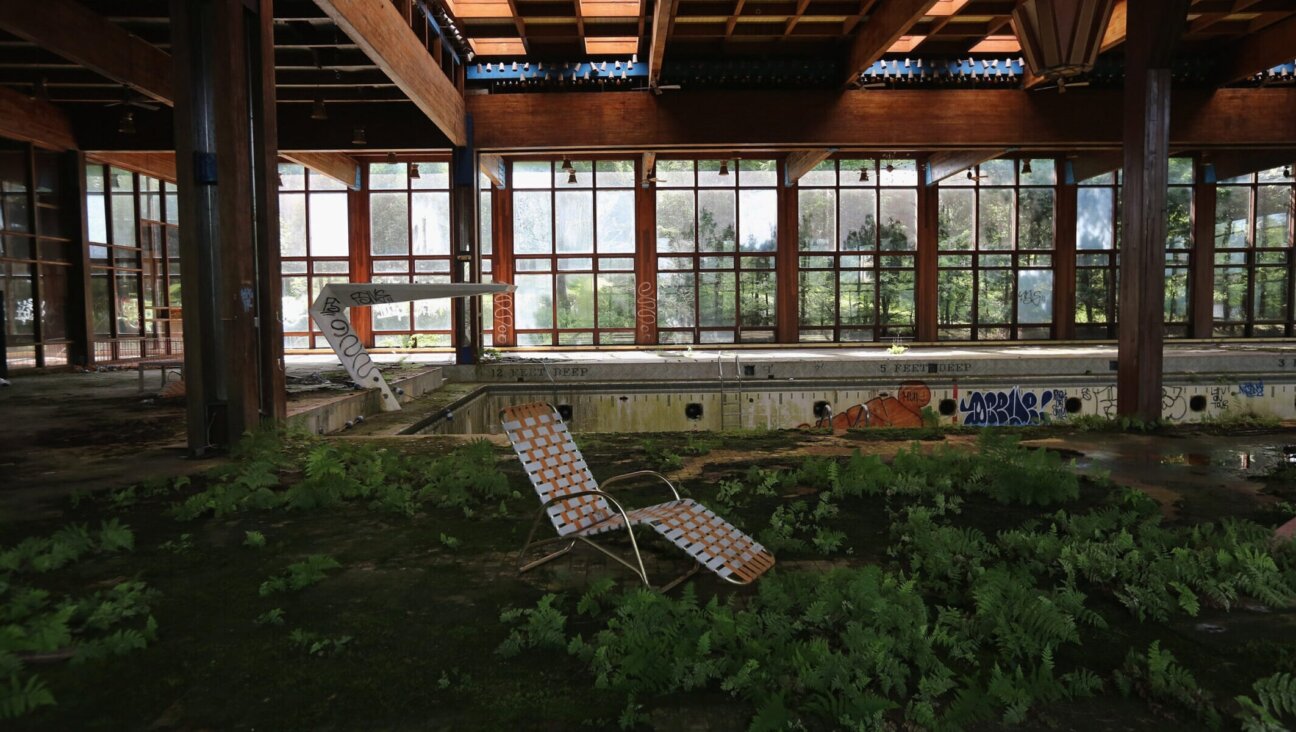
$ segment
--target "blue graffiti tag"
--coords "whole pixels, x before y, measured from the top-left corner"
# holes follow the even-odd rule
[[[1238,386],[1240,395],[1250,398],[1262,397],[1264,394],[1264,386],[1263,381],[1256,381],[1252,382],[1241,382]]]
[[[959,409],[963,414],[963,424],[971,426],[1021,426],[1039,423],[1047,413],[1047,407],[1056,400],[1057,392],[1053,390],[1044,390],[1042,398],[1031,392],[1022,392],[1019,387],[1015,387],[1010,391],[974,391],[968,393],[966,399],[960,401]]]

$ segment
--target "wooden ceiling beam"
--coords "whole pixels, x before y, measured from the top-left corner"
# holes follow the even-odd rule
[[[1202,32],[1223,21],[1233,14],[1247,11],[1252,6],[1257,4],[1261,0],[1233,0],[1232,6],[1226,11],[1214,12],[1210,11],[1204,12],[1198,17],[1188,22],[1185,35]]]
[[[1009,90],[885,90],[845,93],[829,91],[678,91],[663,95],[570,93],[473,95],[466,102],[474,118],[477,147],[488,152],[546,149],[635,150],[714,146],[729,149],[760,146],[865,148],[873,150],[991,148],[1109,149],[1121,145],[1122,91],[1083,88],[1061,95]],[[1182,148],[1211,147],[1289,146],[1296,137],[1296,87],[1177,91],[1171,117],[1171,142]]]
[[[742,13],[746,0],[735,0],[733,10],[726,22],[724,37],[727,39],[732,37],[735,28]]]
[[[791,35],[796,26],[803,17],[809,5],[810,0],[797,0],[797,4],[793,16],[786,20],[782,37],[786,38]]]
[[[1070,180],[1065,182],[1076,184],[1113,172],[1122,168],[1124,155],[1122,150],[1112,150],[1094,151],[1076,155],[1067,161],[1070,169]]]
[[[496,188],[502,189],[506,187],[507,178],[506,167],[503,158],[497,155],[489,154],[480,154],[478,162],[479,168],[484,175],[493,183]]]
[[[1296,14],[1240,40],[1235,44],[1231,53],[1221,59],[1218,81],[1223,84],[1240,81],[1296,57]]]
[[[169,54],[146,42],[73,0],[42,0],[37,4],[18,2],[0,2],[0,28],[42,48],[132,88],[158,102],[171,106],[174,95],[171,58]]]
[[[397,9],[387,1],[375,2],[364,0],[316,0],[316,4],[366,53],[428,118],[457,146],[467,145],[464,98],[454,83],[436,63]]]
[[[288,151],[280,150],[279,155],[282,159],[299,164],[313,171],[343,184],[353,190],[360,190],[361,170],[359,162],[348,154],[332,152]]]
[[[872,8],[878,0],[859,0],[857,12],[843,20],[841,35],[845,36],[850,36],[855,29],[868,15]]]
[[[649,56],[649,69],[648,86],[655,90],[659,82],[666,46],[679,0],[655,0]]]
[[[1011,148],[972,150],[941,152],[931,155],[927,161],[925,183],[930,186],[936,185],[941,181],[965,170],[970,169],[985,162],[996,159],[1010,152]]]
[[[842,82],[845,87],[857,86],[860,74],[885,54],[887,50],[934,6],[938,0],[887,0],[867,20],[853,38],[846,62],[846,75]]]
[[[1126,24],[1128,11],[1127,0],[1115,0],[1107,26],[1100,44],[1100,54],[1124,43],[1126,36]]]
[[[0,87],[0,136],[34,144],[40,147],[58,151],[75,149],[77,145],[71,122],[61,109],[48,102],[32,98],[7,87]]]
[[[812,170],[819,164],[836,152],[836,148],[829,147],[793,153],[788,156],[785,165],[785,176],[784,185],[789,187],[796,184],[801,178]]]
[[[102,163],[140,173],[174,183],[178,181],[175,153],[162,151],[139,152],[135,151],[103,151],[99,152],[87,152],[87,159],[95,162]]]

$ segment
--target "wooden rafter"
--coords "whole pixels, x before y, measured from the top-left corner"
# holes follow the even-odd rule
[[[1218,82],[1229,83],[1245,79],[1281,63],[1291,60],[1296,54],[1296,14],[1239,41],[1230,54],[1221,59]]]
[[[484,175],[499,189],[505,189],[507,176],[505,162],[501,156],[490,154],[480,154],[478,163],[479,168]]]
[[[1212,166],[1217,180],[1223,180],[1296,163],[1296,148],[1232,151],[1213,151],[1203,154],[1202,161]]]
[[[878,0],[859,0],[857,12],[849,16],[843,21],[842,30],[842,35],[849,36],[855,29],[868,15],[872,8]]]
[[[790,36],[798,23],[804,15],[809,6],[810,0],[797,0],[793,16],[787,19],[782,36],[785,39]]]
[[[659,82],[664,57],[665,49],[673,22],[678,0],[656,0],[654,12],[649,57],[649,70],[648,85],[655,89]]]
[[[859,75],[876,61],[927,12],[938,0],[888,0],[874,13],[855,35],[847,59],[844,86],[852,87],[858,85]]]
[[[360,164],[356,159],[346,154],[331,152],[280,151],[279,155],[282,159],[299,164],[315,172],[341,183],[354,190],[360,190]]]
[[[36,4],[16,1],[0,2],[0,28],[93,71],[132,88],[156,101],[170,106],[174,97],[171,57],[164,51],[146,42],[73,0],[42,0]]]
[[[464,99],[454,83],[429,56],[426,49],[401,16],[398,10],[388,2],[370,2],[366,0],[315,0],[317,4],[406,95],[457,147],[467,144]]]
[[[1079,154],[1068,161],[1070,167],[1071,177],[1070,183],[1080,183],[1118,170],[1122,167],[1124,158],[1122,150],[1110,150],[1106,151],[1095,151]]]
[[[1186,34],[1192,34],[1202,32],[1227,19],[1231,15],[1247,11],[1252,6],[1258,4],[1261,0],[1234,0],[1231,8],[1224,12],[1204,12],[1196,18],[1188,22]]]
[[[62,110],[50,103],[29,97],[8,87],[0,86],[0,136],[34,144],[44,148],[61,151],[75,149],[77,145],[71,123]]]
[[[726,22],[725,33],[725,38],[728,39],[732,37],[735,28],[742,13],[746,0],[735,0],[734,7]]]
[[[958,151],[936,153],[930,156],[927,162],[927,174],[925,179],[926,185],[935,185],[947,178],[986,162],[998,158],[1011,151],[1007,148]]]
[[[174,183],[178,180],[175,152],[171,151],[164,152],[106,151],[104,152],[87,152],[86,159],[141,173]]]
[[[837,148],[821,148],[812,150],[797,152],[789,155],[785,164],[785,186],[795,185],[801,178],[834,153]]]
[[[529,35],[525,23],[520,14],[515,0],[507,0],[508,9],[511,15],[514,27],[523,45],[524,50],[529,54],[531,50]]]

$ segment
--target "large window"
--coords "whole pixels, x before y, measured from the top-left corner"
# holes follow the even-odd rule
[[[635,244],[634,163],[626,160],[556,162],[526,160],[513,162],[513,247],[515,263],[515,327],[518,346],[632,344],[634,339],[634,260]]]
[[[297,164],[279,165],[280,191],[279,195],[281,263],[283,294],[283,317],[286,349],[326,347],[326,342],[308,316],[308,308],[323,286],[331,282],[347,282],[349,278],[349,222],[346,186]]]
[[[181,352],[183,348],[179,313],[180,285],[178,238],[178,206],[175,185],[115,167],[94,164],[86,165],[87,229],[90,244],[91,286],[90,296],[94,322],[96,360],[126,359]]]
[[[481,282],[492,282],[494,277],[493,258],[493,248],[494,236],[492,194],[493,183],[484,174],[478,173],[479,208],[478,213],[478,239]],[[481,304],[481,343],[483,347],[492,347],[494,342],[493,295],[485,295],[480,298]]]
[[[1029,160],[994,160],[942,182],[939,191],[938,322],[940,339],[971,340],[1049,339],[1053,312],[1053,257],[1056,167],[1052,159]]]
[[[372,261],[371,281],[375,283],[450,283],[451,226],[450,215],[449,166],[447,162],[393,163],[374,163],[369,166],[370,239]],[[372,306],[372,318],[375,347],[447,347],[451,345],[451,308],[449,299],[434,299]]]
[[[1169,162],[1167,201],[1164,302],[1165,336],[1170,337],[1186,337],[1189,333],[1189,319],[1191,315],[1190,284],[1190,262],[1193,245],[1192,222],[1193,174],[1193,161],[1189,158],[1172,158]]]
[[[1115,337],[1119,241],[1120,237],[1120,200],[1119,171],[1084,181],[1077,189],[1076,254],[1076,337],[1082,339],[1106,339]]]
[[[1286,334],[1289,308],[1290,252],[1293,245],[1293,198],[1296,194],[1290,168],[1277,168],[1220,182],[1218,186],[1215,231],[1214,312],[1215,336],[1281,336]]]
[[[798,308],[800,339],[804,342],[860,342],[913,336],[915,323],[915,254],[917,247],[917,168],[914,160],[829,160],[821,164],[800,179],[798,194],[798,247],[799,263]]]
[[[61,205],[63,190],[59,156],[30,146],[4,142],[0,146],[0,294],[3,304],[7,364],[12,367],[35,367],[67,364],[69,343],[67,302],[70,283],[68,274],[75,248],[73,243],[80,233],[67,230],[64,221],[66,212]]]
[[[776,282],[774,269],[777,234],[777,166],[775,161],[659,160],[656,165],[657,183],[656,200],[657,310],[659,343],[701,343],[768,342],[774,341]]]

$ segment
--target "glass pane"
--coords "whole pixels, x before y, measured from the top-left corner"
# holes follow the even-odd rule
[[[515,276],[516,291],[515,295],[517,306],[515,311],[516,327],[520,329],[549,329],[553,327],[553,316],[552,275],[520,274]]]
[[[1109,323],[1112,315],[1109,310],[1113,293],[1107,270],[1083,268],[1077,271],[1076,310],[1076,322],[1084,324],[1093,323]]]
[[[907,160],[901,159],[880,160],[879,181],[882,186],[896,186],[915,187],[918,182],[916,161],[911,159]]]
[[[1031,172],[1024,172],[1019,169],[1020,175],[1020,181],[1022,185],[1056,185],[1056,167],[1053,159],[1030,159]]]
[[[514,206],[513,217],[515,252],[523,254],[548,254],[552,252],[552,226],[553,228],[551,194],[547,192],[529,192],[519,191],[514,193]]]
[[[595,323],[594,312],[594,274],[563,274],[557,276],[556,282],[557,286],[556,296],[557,300],[557,325],[558,329],[581,328],[593,328]]]
[[[310,214],[309,229],[311,256],[345,257],[349,255],[349,244],[347,198],[346,193],[329,193],[327,194],[311,194],[309,205]]]
[[[635,236],[634,190],[616,190],[614,191],[599,191],[597,195],[597,252],[602,253],[630,253],[634,252]]]
[[[879,275],[879,325],[912,325],[914,321],[914,272],[910,270],[884,270]]]
[[[1052,321],[1053,305],[1053,272],[1049,270],[1032,270],[1018,271],[1018,323],[1028,324],[1033,323],[1048,323]]]
[[[408,189],[408,166],[404,163],[370,163],[369,168],[369,187],[376,190],[391,189]]]
[[[1013,273],[1009,270],[981,270],[978,288],[978,323],[986,324],[1009,323],[1012,314],[1013,292]]]
[[[740,276],[740,322],[743,327],[772,327],[775,323],[776,279],[773,271],[744,271]]]
[[[593,184],[593,166],[591,161],[570,160],[570,170],[565,170],[561,162],[554,166],[554,188],[590,188]]]
[[[116,285],[116,322],[118,335],[136,335],[141,333],[141,316],[139,302],[141,281],[139,273],[133,272],[117,271],[115,275]]]
[[[374,305],[372,310],[373,326],[375,330],[384,331],[408,331],[411,327],[411,306],[409,302],[394,303]],[[409,283],[409,276],[379,276],[371,278],[374,283]]]
[[[951,325],[970,324],[972,316],[973,284],[973,271],[969,269],[940,269],[938,273],[938,324],[943,325]]]
[[[695,250],[694,230],[695,222],[693,193],[689,191],[657,191],[657,251],[662,252],[690,252]]]
[[[736,176],[732,170],[737,166],[734,160],[699,160],[697,164],[697,186],[702,187],[734,187],[736,180]]]
[[[979,193],[980,208],[979,213],[978,240],[980,249],[1011,249],[1014,218],[1014,198],[1012,189],[981,189]]]
[[[878,169],[876,160],[848,159],[838,160],[838,185],[855,187],[868,186],[876,186],[878,182]],[[867,172],[868,180],[861,180],[863,172]]]
[[[835,204],[836,192],[831,189],[803,189],[798,192],[799,222],[798,234],[800,251],[833,251],[836,234],[836,208]]]
[[[633,328],[635,324],[634,302],[635,296],[634,274],[600,274],[597,278],[598,328]]]
[[[610,161],[596,161],[596,183],[599,188],[612,187],[633,187],[635,183],[634,176],[634,162],[629,160],[614,160]]]
[[[731,252],[735,250],[735,203],[733,191],[709,190],[698,191],[698,245],[699,251],[722,251]]]
[[[445,190],[449,188],[449,164],[445,162],[423,162],[411,164],[410,187],[414,189],[434,189]],[[413,177],[413,170],[416,166],[419,174],[418,178]]]
[[[700,327],[723,327],[736,325],[736,275],[732,272],[703,272],[698,274],[698,315]]]
[[[135,203],[133,194],[119,194],[111,196],[113,244],[121,246],[136,246],[136,222]]]
[[[411,232],[413,243],[413,254],[418,255],[448,256],[450,252],[450,227],[449,194],[442,192],[412,193]]]
[[[1247,244],[1247,235],[1249,212],[1249,188],[1241,187],[1219,186],[1217,190],[1217,207],[1215,227],[1215,248],[1245,248]]]
[[[306,194],[302,193],[288,194],[281,193],[279,197],[280,235],[281,255],[286,256],[299,256],[303,257],[307,255]]]
[[[89,240],[93,242],[102,243],[108,243],[106,201],[106,195],[93,193],[87,195],[87,224]],[[0,228],[3,228],[4,212],[0,206]]]
[[[305,173],[305,168],[299,164],[289,163],[279,163],[278,168],[279,178],[281,182],[279,186],[280,190],[304,190],[306,178]]]
[[[836,181],[836,162],[832,160],[826,160],[821,162],[808,172],[798,181],[798,185],[803,188],[817,186],[833,186]]]
[[[1020,191],[1018,249],[1052,250],[1054,241],[1053,227],[1054,223],[1054,190],[1045,188],[1041,189],[1024,188]]]
[[[939,193],[938,232],[939,249],[952,250],[971,249],[973,245],[972,233],[974,214],[975,191],[968,189],[952,189],[940,188]]]
[[[1286,269],[1281,267],[1256,267],[1255,272],[1256,277],[1255,286],[1256,311],[1255,320],[1275,320],[1282,321],[1286,320],[1287,297],[1287,278]]]
[[[880,194],[880,248],[884,251],[896,251],[915,250],[917,245],[917,213],[916,209],[917,193],[912,190],[881,190]]]
[[[394,255],[407,254],[409,250],[409,224],[408,197],[406,193],[370,193],[370,232],[372,253],[376,255]],[[312,204],[324,197],[317,195],[312,200]],[[314,254],[319,255],[320,251],[316,247]]]
[[[740,249],[747,252],[774,251],[776,247],[777,225],[777,194],[775,190],[742,190],[739,195],[740,219],[739,226],[742,239]]]
[[[1164,292],[1164,320],[1171,323],[1187,321],[1188,270],[1183,268],[1173,268],[1167,267],[1164,272],[1165,283]]]
[[[561,191],[556,194],[556,221],[557,249],[558,253],[592,252],[594,248],[593,193],[589,191]]]
[[[1258,191],[1256,232],[1256,248],[1279,248],[1292,246],[1289,240],[1289,223],[1292,217],[1293,193],[1291,186],[1259,186]]]
[[[777,185],[777,163],[773,160],[743,160],[738,162],[740,173],[740,185],[744,187],[761,186],[773,187]]]
[[[1017,161],[1006,159],[998,159],[985,162],[979,166],[980,186],[1007,186],[1015,184]]]
[[[839,293],[840,320],[843,326],[873,325],[875,321],[874,309],[875,301],[875,288],[874,273],[867,270],[844,270],[839,273],[840,295]]]
[[[1187,187],[1170,187],[1167,192],[1167,227],[1166,232],[1167,240],[1166,247],[1171,248],[1191,248],[1191,199],[1192,189]]]
[[[480,254],[489,256],[493,251],[494,230],[493,223],[493,208],[490,190],[482,190],[479,195],[478,228],[478,234]]]
[[[831,326],[835,324],[837,297],[836,292],[836,273],[829,271],[803,271],[799,273],[798,301],[799,321],[801,326],[813,327],[818,326]]]
[[[839,246],[841,251],[871,251],[876,248],[877,238],[876,199],[878,193],[874,190],[841,190],[840,195],[840,211]]]
[[[665,187],[694,187],[694,165],[692,160],[659,160],[655,164],[658,188]]]
[[[1079,187],[1077,194],[1077,250],[1108,250],[1113,248],[1114,241],[1113,226],[1113,190],[1109,188],[1091,187]]]
[[[348,188],[346,185],[334,179],[311,170],[307,170],[307,175],[308,187],[314,191],[344,191]]]
[[[552,179],[551,164],[547,161],[514,161],[513,166],[512,184],[514,188],[550,188]]]
[[[694,309],[696,282],[694,273],[660,273],[658,277],[658,299],[657,303],[659,326],[665,328],[692,327],[696,324]]]
[[[1187,184],[1189,185],[1193,183],[1193,160],[1190,158],[1171,158],[1169,161],[1168,176],[1168,183],[1172,185],[1177,184]]]

